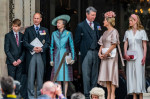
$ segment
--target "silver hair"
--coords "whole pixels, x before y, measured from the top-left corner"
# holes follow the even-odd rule
[[[93,12],[97,12],[97,10],[93,7],[91,6],[86,9],[86,13],[90,14],[91,10]]]
[[[100,98],[97,99],[105,99],[105,92],[102,88],[96,87],[94,87],[90,92],[90,99],[92,99],[92,95],[96,95]]]
[[[71,95],[71,99],[85,99],[85,97],[82,93],[78,92],[76,93],[75,93]]]

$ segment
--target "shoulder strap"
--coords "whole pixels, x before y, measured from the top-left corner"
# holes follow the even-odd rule
[[[119,51],[120,59],[121,57],[122,66],[125,66],[124,61],[122,55],[121,49],[120,48],[120,44],[117,44],[117,46]]]

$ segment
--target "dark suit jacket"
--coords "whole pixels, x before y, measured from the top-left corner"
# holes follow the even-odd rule
[[[34,26],[34,25],[30,27],[29,27],[25,30],[24,37],[23,41],[25,41],[23,43],[26,49],[25,51],[26,57],[26,64],[27,68],[25,69],[28,69],[29,64],[32,57],[32,53],[31,55],[30,51],[33,51],[34,46],[30,45],[30,44],[36,37],[36,32]],[[43,30],[41,31],[45,30],[46,34],[47,35],[41,35],[39,34],[38,38],[41,42],[42,44],[43,42],[43,48],[42,46],[43,52],[40,52],[45,66],[46,64],[46,52],[49,47],[50,43],[50,39],[48,29],[41,26],[40,27],[39,31]]]
[[[19,32],[19,48],[17,45],[16,39],[14,35],[13,31],[10,32],[5,35],[5,37],[4,50],[6,54],[7,58],[6,60],[6,64],[11,64],[15,61],[19,59],[22,61],[24,60],[25,53],[23,47],[23,34]]]
[[[86,20],[78,24],[75,34],[75,43],[76,49],[80,51],[81,53],[81,64],[85,56],[86,55],[88,50],[89,50],[93,40],[94,39],[98,40],[97,41],[97,43],[99,39],[102,34],[100,32],[97,28],[97,26],[101,26],[96,22],[94,22],[94,29],[96,32],[96,38],[93,38],[92,35],[92,31],[93,31],[89,25],[88,24]],[[97,48],[98,50],[100,46],[97,44]]]

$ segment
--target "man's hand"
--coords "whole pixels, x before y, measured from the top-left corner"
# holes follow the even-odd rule
[[[19,58],[17,61],[18,65],[22,62]]]
[[[34,47],[33,50],[34,51],[37,53],[39,53],[43,50],[42,49],[41,47]]]
[[[38,53],[42,51],[42,48],[41,47],[37,47]]]
[[[56,95],[57,95],[62,98],[64,98],[64,95],[62,94],[61,85],[58,84],[56,87]]]
[[[14,66],[17,66],[18,64],[15,60],[13,63]]]
[[[38,47],[34,47],[33,50],[34,51],[37,53],[38,53]]]

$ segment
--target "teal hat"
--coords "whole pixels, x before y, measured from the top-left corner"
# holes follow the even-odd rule
[[[52,20],[52,25],[55,26],[57,25],[57,21],[60,20],[66,20],[67,22],[67,24],[70,20],[70,16],[68,15],[61,15],[57,17]]]

